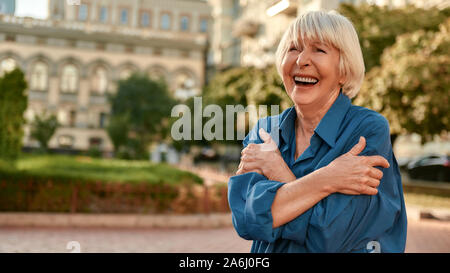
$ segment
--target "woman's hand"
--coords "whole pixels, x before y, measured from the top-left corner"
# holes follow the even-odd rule
[[[389,168],[389,162],[381,156],[357,156],[364,150],[366,143],[365,138],[361,136],[358,143],[347,153],[342,155],[334,160],[328,165],[324,169],[330,177],[328,186],[330,187],[330,192],[339,192],[344,194],[359,195],[359,194],[374,195],[378,193],[377,187],[379,186],[381,178],[383,177],[383,172],[374,167],[376,166],[380,166],[384,168]]]
[[[261,128],[259,134],[264,143],[260,144],[249,144],[241,153],[241,161],[239,165],[238,170],[236,173],[238,175],[250,172],[256,172],[265,176],[271,180],[283,182],[290,182],[296,179],[295,176],[287,165],[281,155],[275,142],[265,130]]]

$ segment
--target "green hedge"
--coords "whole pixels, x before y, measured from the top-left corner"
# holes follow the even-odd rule
[[[117,160],[94,159],[83,157],[55,156],[27,156],[19,160],[14,168],[11,163],[0,162],[0,211],[55,212],[111,213],[134,213],[193,212],[198,208],[196,197],[192,192],[193,187],[202,185],[202,179],[191,173],[179,170],[166,164],[152,164],[145,161],[137,162]],[[181,191],[189,193],[180,196]]]

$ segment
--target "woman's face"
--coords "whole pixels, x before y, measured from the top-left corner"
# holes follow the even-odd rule
[[[306,41],[302,46],[300,42],[300,48],[296,48],[292,42],[282,62],[282,76],[284,85],[289,96],[297,106],[303,106],[310,105],[319,107],[327,102],[332,95],[339,91],[340,84],[344,80],[339,74],[339,51],[332,46],[321,43],[317,41]]]

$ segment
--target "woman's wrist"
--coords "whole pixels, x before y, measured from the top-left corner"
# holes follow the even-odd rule
[[[263,168],[267,170],[268,171],[264,174],[268,179],[281,182],[287,183],[296,180],[296,176],[293,174],[291,170],[287,165],[283,158],[279,154],[279,158],[273,162],[267,168]]]
[[[334,177],[333,176],[331,168],[329,166],[325,166],[315,171],[317,180],[316,179],[316,183],[319,185],[323,192],[324,192],[328,195],[332,194],[338,191],[336,186]]]

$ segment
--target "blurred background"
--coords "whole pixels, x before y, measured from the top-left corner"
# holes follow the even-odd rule
[[[284,30],[302,12],[312,10],[337,10],[352,21],[358,33],[366,65],[366,77],[360,92],[352,103],[379,111],[389,120],[394,151],[401,169],[409,222],[407,252],[450,252],[450,139],[449,132],[450,48],[450,0],[444,0],[328,0],[54,0],[0,0],[0,252],[70,252],[69,242],[80,242],[82,252],[249,252],[251,243],[239,238],[232,227],[227,200],[227,180],[237,170],[242,144],[236,135],[247,132],[256,121],[246,112],[236,112],[233,141],[224,136],[209,140],[202,137],[194,140],[194,126],[183,128],[192,140],[174,140],[170,130],[179,117],[170,114],[174,105],[183,104],[194,110],[194,96],[201,96],[203,107],[214,104],[225,110],[226,105],[279,105],[281,111],[292,106],[274,66],[275,52]]]

